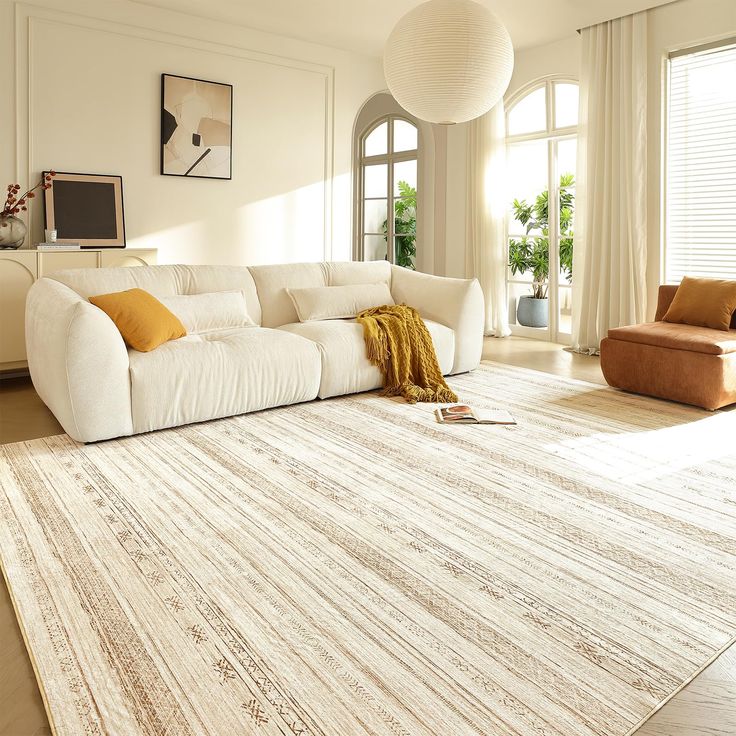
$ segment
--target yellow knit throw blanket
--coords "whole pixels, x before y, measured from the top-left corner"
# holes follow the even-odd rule
[[[384,396],[403,396],[408,403],[425,402],[457,402],[458,398],[445,382],[440,369],[430,334],[416,309],[402,304],[372,308],[362,311],[356,319],[363,327],[368,359],[381,370],[384,378]]]

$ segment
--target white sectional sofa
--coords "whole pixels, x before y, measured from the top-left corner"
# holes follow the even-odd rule
[[[444,375],[465,372],[477,367],[481,357],[484,302],[478,281],[437,277],[394,267],[385,262],[334,262],[247,267],[180,265],[59,271],[36,282],[29,292],[26,309],[26,335],[29,370],[37,392],[72,438],[81,442],[96,441],[289,404],[380,388],[382,375],[366,358],[361,326],[353,319],[300,322],[287,289],[321,286],[343,286],[386,282],[395,301],[416,307],[428,325]],[[127,348],[116,326],[106,314],[88,301],[88,297],[138,287],[158,297],[243,290],[249,316],[256,326],[191,334],[145,353]]]

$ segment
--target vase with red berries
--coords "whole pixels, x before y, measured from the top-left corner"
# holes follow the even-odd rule
[[[6,191],[6,200],[0,212],[0,249],[19,249],[24,242],[27,232],[26,224],[17,215],[28,210],[29,201],[36,196],[36,190],[45,190],[51,187],[55,171],[50,171],[42,177],[40,181],[33,187],[27,190],[24,194],[20,195],[21,188],[19,184],[9,184]]]

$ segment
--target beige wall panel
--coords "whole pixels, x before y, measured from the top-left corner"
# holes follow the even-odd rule
[[[8,90],[17,79],[15,102],[0,109],[0,128],[16,140],[0,150],[0,163],[22,182],[46,168],[85,173],[115,173],[123,176],[127,242],[130,247],[158,249],[160,263],[251,264],[350,258],[352,217],[351,184],[352,127],[358,110],[367,98],[385,86],[380,59],[132,3],[109,0],[65,0],[63,13],[57,0],[18,3],[0,2],[0,79],[9,79]],[[160,176],[159,172],[160,124],[160,76],[162,72],[233,84],[233,181]],[[43,240],[42,207],[32,212],[30,242]]]

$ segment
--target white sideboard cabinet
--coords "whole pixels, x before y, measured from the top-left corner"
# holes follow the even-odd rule
[[[31,285],[38,279],[60,270],[74,268],[130,267],[145,265],[156,265],[157,251],[153,249],[126,249],[87,250],[54,252],[33,250],[0,250],[0,372],[19,371],[27,368],[24,332],[25,300]]]

